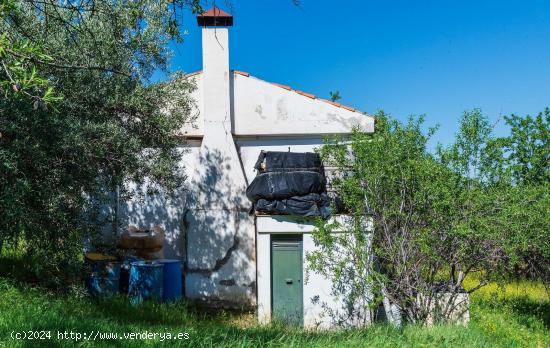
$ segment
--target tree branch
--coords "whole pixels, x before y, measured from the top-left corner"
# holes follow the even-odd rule
[[[132,76],[131,74],[117,70],[113,68],[99,66],[89,65],[69,65],[50,62],[45,61],[34,57],[29,57],[18,53],[6,47],[6,52],[16,57],[34,62],[34,63],[46,65],[56,68],[63,69],[71,69],[92,70],[96,70],[110,72],[128,77]]]

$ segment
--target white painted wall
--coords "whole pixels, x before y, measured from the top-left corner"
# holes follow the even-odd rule
[[[180,130],[178,135],[188,137],[202,137],[204,134],[204,113],[202,100],[203,96],[202,94],[204,89],[202,84],[203,80],[202,72],[198,72],[187,77],[189,81],[195,84],[195,88],[191,94],[191,98],[195,101],[191,114],[191,117]]]
[[[319,99],[313,99],[300,94],[293,90],[288,90],[251,76],[235,74],[233,84],[235,121],[234,126],[235,135],[299,135],[322,134],[349,134],[351,129],[357,126],[368,132],[372,132],[374,128],[374,118],[327,103]]]
[[[129,225],[133,225],[146,228],[151,228],[157,225],[161,226],[165,231],[164,256],[168,258],[179,258],[184,259],[185,255],[184,235],[185,233],[184,220],[185,208],[188,204],[187,191],[188,187],[183,187],[176,192],[172,192],[172,197],[168,197],[162,193],[154,195],[148,195],[147,191],[149,187],[149,183],[145,179],[145,184],[139,187],[135,183],[131,183],[129,189],[138,191],[138,194],[130,200],[119,199],[119,210],[118,223],[121,229],[126,229]],[[197,161],[199,156],[200,142],[190,142],[185,146],[180,148],[181,159],[179,165],[182,170],[187,174]]]
[[[304,311],[304,327],[309,328],[329,329],[335,326],[334,319],[326,312],[328,308],[335,312],[341,311],[344,306],[343,301],[331,294],[332,281],[320,274],[307,269],[306,255],[316,250],[311,233],[304,233],[303,239],[304,279],[303,297]]]

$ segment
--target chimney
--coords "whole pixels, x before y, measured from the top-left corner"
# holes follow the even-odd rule
[[[213,8],[202,14],[197,17],[198,26],[202,26],[203,87],[204,89],[203,100],[205,123],[206,128],[210,122],[223,123],[227,122],[231,130],[230,103],[230,81],[229,58],[229,48],[228,27],[233,25],[233,17],[229,14],[214,6]]]
[[[214,6],[213,8],[205,12],[197,17],[197,21],[199,26],[222,26],[220,27],[229,26],[233,26],[233,17],[227,13],[220,9]]]
[[[237,149],[232,134],[231,95],[230,91],[232,78],[229,68],[228,26],[232,25],[233,20],[232,16],[215,7],[197,17],[198,24],[202,26],[202,48],[203,62],[202,85],[202,113],[204,121],[204,135],[202,139],[200,150],[200,163],[194,171],[198,172],[192,182],[197,189],[197,206],[214,221],[218,221],[223,211],[229,209],[225,214],[234,214],[238,210],[246,211],[249,203],[245,195],[247,185],[245,176]],[[230,217],[225,216],[222,220],[229,221]]]

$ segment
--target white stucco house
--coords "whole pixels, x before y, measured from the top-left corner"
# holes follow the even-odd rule
[[[195,81],[197,88],[193,94],[196,103],[198,118],[180,131],[186,142],[181,151],[181,163],[188,175],[187,184],[175,199],[152,197],[120,203],[118,210],[120,219],[125,224],[147,226],[162,225],[166,232],[165,257],[184,260],[184,291],[187,298],[225,305],[256,306],[260,322],[267,323],[275,316],[278,303],[290,301],[299,313],[300,323],[307,327],[331,327],[330,319],[323,316],[321,306],[311,299],[315,298],[337,309],[342,304],[330,295],[331,282],[317,274],[310,274],[305,283],[305,253],[315,248],[311,235],[313,224],[309,219],[289,216],[257,216],[250,213],[251,204],[245,196],[245,190],[255,175],[254,165],[261,151],[311,152],[323,144],[323,138],[328,135],[347,135],[356,126],[367,132],[374,132],[374,118],[354,109],[278,83],[261,80],[246,72],[231,70],[229,66],[229,28],[233,23],[233,16],[214,8],[197,18],[202,30],[202,51],[203,69],[187,76]],[[280,287],[293,287],[291,292],[279,292]],[[280,270],[280,260],[285,263],[286,270]],[[294,296],[291,300],[280,296]]]

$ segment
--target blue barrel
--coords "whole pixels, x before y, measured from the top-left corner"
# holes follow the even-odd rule
[[[130,303],[134,305],[138,304],[145,300],[155,300],[159,301],[162,300],[163,278],[163,265],[158,263],[143,261],[138,261],[131,264],[129,279],[129,287],[128,292],[130,299]]]
[[[126,256],[122,258],[120,274],[119,288],[119,292],[122,294],[128,294],[129,284],[129,276],[131,265],[131,263],[139,261],[143,261],[143,259],[135,256]]]
[[[120,273],[121,265],[119,262],[105,261],[97,261],[91,263],[91,272],[107,278],[111,278],[111,279],[120,277]]]
[[[112,296],[118,293],[119,289],[119,278],[107,278],[97,274],[92,273],[88,278],[86,283],[89,294],[96,297],[103,297]]]
[[[89,293],[93,296],[110,296],[118,294],[120,274],[120,263],[108,261],[98,261],[90,264],[91,273],[87,277],[86,285]]]
[[[153,261],[156,263],[162,264],[164,269],[163,274],[163,302],[174,302],[180,300],[182,296],[182,282],[181,263],[179,260],[171,259],[161,259]]]

